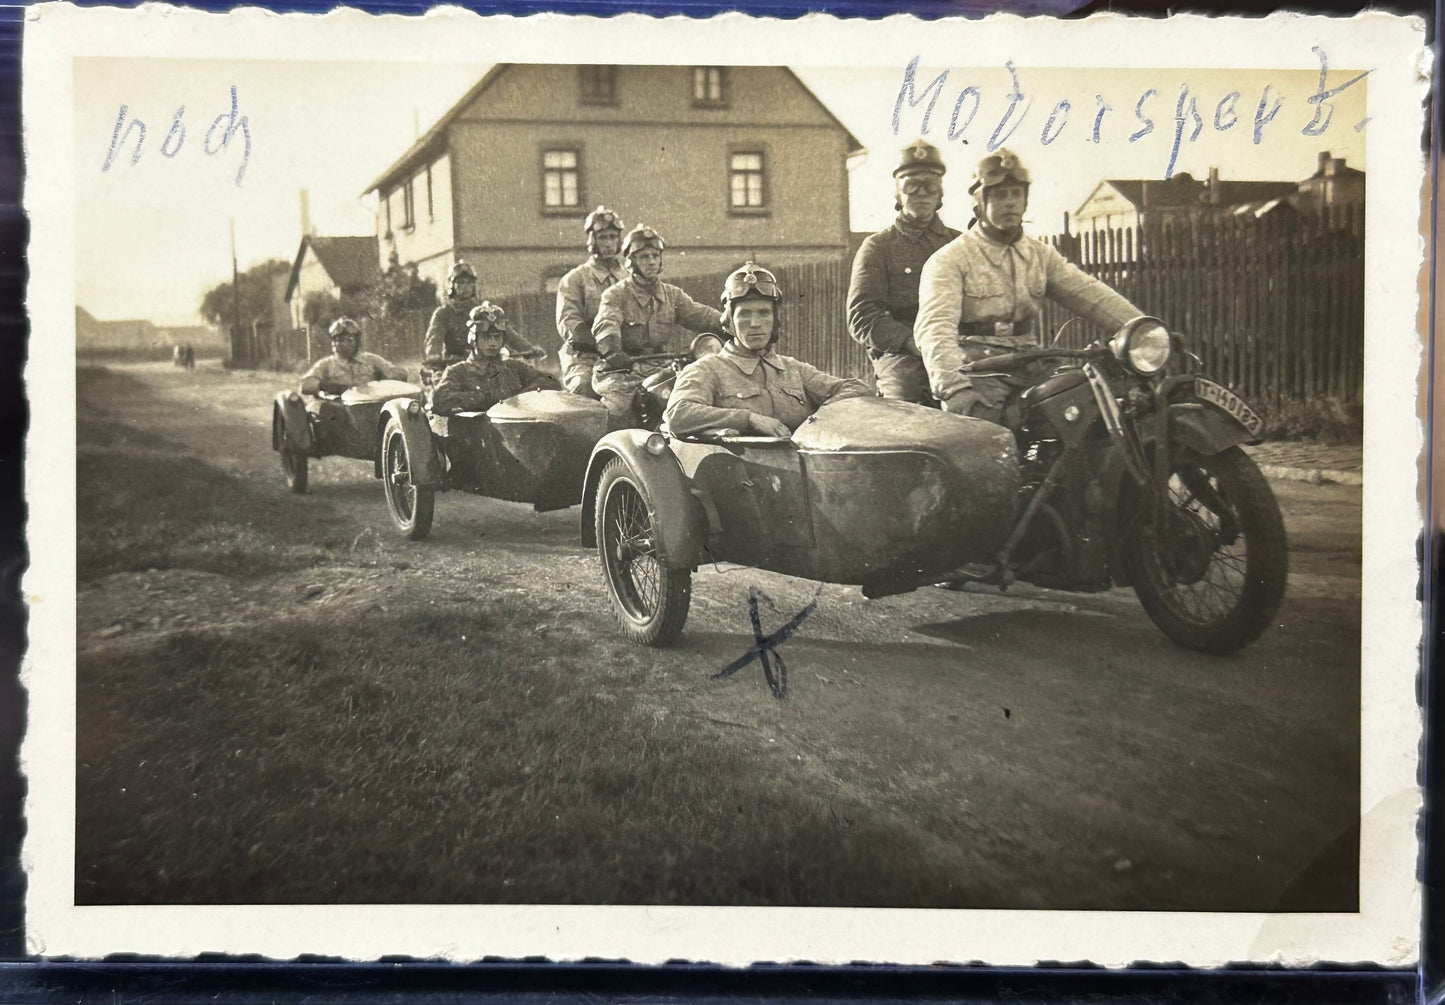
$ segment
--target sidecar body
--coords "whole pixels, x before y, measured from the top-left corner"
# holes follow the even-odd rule
[[[626,633],[637,641],[659,645],[681,630],[682,622],[669,605],[669,589],[707,561],[735,563],[825,582],[860,585],[869,597],[904,592],[934,581],[964,563],[989,560],[1004,543],[1013,525],[1020,482],[1014,437],[1002,426],[893,400],[856,397],[824,406],[789,438],[728,436],[709,441],[692,441],[637,429],[609,433],[595,447],[584,484],[583,543],[598,546],[615,610]],[[690,597],[690,585],[671,593]]]
[[[382,409],[389,400],[419,400],[421,388],[404,381],[378,380],[355,386],[338,396],[303,395],[295,391],[278,392],[273,399],[272,420],[272,446],[281,456],[283,472],[292,491],[303,493],[307,490],[309,460],[332,456],[369,460],[373,459],[375,447],[375,428]]]
[[[435,493],[456,490],[503,500],[530,503],[540,512],[566,508],[580,502],[584,474],[593,446],[607,430],[607,409],[601,402],[564,392],[545,390],[525,392],[496,404],[486,411],[440,416],[429,414],[419,401],[403,399],[384,404],[373,430],[375,475],[383,480],[389,509],[399,531],[416,540],[426,536],[430,528]]]

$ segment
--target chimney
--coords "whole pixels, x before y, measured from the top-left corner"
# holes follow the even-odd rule
[[[1328,151],[1321,151],[1318,155],[1318,172],[1322,174],[1327,173],[1329,165],[1331,161],[1331,153]]]
[[[309,196],[307,190],[303,189],[299,192],[300,212],[300,223],[301,233],[303,237],[314,236],[309,215]]]
[[[1325,171],[1327,177],[1335,177],[1343,169],[1345,160],[1344,158],[1331,158],[1328,162]]]
[[[1210,166],[1207,185],[1208,196],[1208,200],[1211,205],[1218,205],[1221,200],[1219,170],[1217,166]]]

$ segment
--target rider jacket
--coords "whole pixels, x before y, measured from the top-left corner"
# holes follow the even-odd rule
[[[351,387],[374,380],[406,380],[406,370],[373,353],[359,351],[350,361],[334,354],[322,358],[307,371],[300,383],[300,391],[304,394],[315,394],[326,386],[344,385]]]
[[[794,430],[820,406],[831,401],[874,394],[861,380],[835,377],[796,359],[770,351],[758,358],[739,351],[730,340],[720,352],[692,363],[682,371],[670,395],[664,418],[672,432],[681,436],[717,429],[747,430],[751,413],[771,416]]]
[[[572,353],[596,353],[597,349],[593,334],[593,324],[599,310],[603,291],[624,280],[628,273],[618,264],[610,265],[594,256],[565,274],[558,285],[556,305],[556,323],[563,345]]]
[[[604,356],[620,348],[630,355],[682,351],[687,344],[683,332],[690,331],[696,333],[721,331],[721,316],[718,310],[699,304],[680,288],[659,280],[651,290],[644,289],[633,276],[604,290],[593,329],[598,352]]]
[[[959,232],[947,226],[935,215],[928,224],[922,226],[900,215],[891,227],[865,238],[854,259],[848,295],[847,316],[849,333],[875,357],[885,353],[903,353],[912,334],[919,303],[919,284],[924,264],[932,254],[958,236]]]
[[[981,225],[964,233],[932,256],[923,268],[919,310],[914,326],[914,337],[928,372],[933,393],[942,401],[972,386],[972,379],[958,370],[967,357],[964,347],[971,343],[1013,350],[1040,344],[1041,304],[1046,296],[1078,315],[1111,331],[1144,313],[1115,291],[1066,260],[1054,247],[1021,234],[1011,241]]]
[[[435,414],[446,415],[469,411],[484,411],[499,401],[527,390],[538,389],[560,390],[561,386],[555,377],[516,359],[486,360],[470,357],[447,368],[441,379],[431,391],[430,408]]]
[[[478,301],[456,302],[450,300],[436,309],[428,325],[424,346],[424,359],[430,363],[455,362],[466,358],[470,351],[467,336],[467,319],[471,309],[477,306]],[[536,355],[542,352],[509,327],[504,336],[504,347],[514,356]]]

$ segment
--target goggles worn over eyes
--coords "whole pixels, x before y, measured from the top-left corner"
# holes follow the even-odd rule
[[[724,301],[732,301],[755,295],[777,300],[782,298],[782,293],[776,277],[768,270],[750,262],[730,275],[726,281],[723,296]]]
[[[942,185],[936,178],[928,177],[922,178],[908,177],[902,180],[900,187],[902,192],[909,195],[916,194],[938,194],[942,192]]]
[[[1010,182],[1027,186],[1030,182],[1030,176],[1015,154],[1005,149],[984,158],[977,167],[970,192]]]

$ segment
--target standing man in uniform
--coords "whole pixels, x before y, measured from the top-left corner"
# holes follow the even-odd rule
[[[592,385],[593,370],[599,358],[593,328],[603,291],[627,277],[620,259],[624,223],[619,216],[604,206],[598,206],[584,221],[589,258],[563,276],[557,289],[556,312],[557,329],[562,341],[559,353],[563,384],[566,390],[595,399],[598,395]]]
[[[1110,287],[1067,261],[1055,248],[1023,234],[1022,225],[1031,178],[1015,154],[1003,148],[980,161],[971,186],[977,225],[932,256],[923,270],[919,310],[913,331],[935,395],[947,411],[1008,424],[1004,411],[1013,394],[1041,376],[1032,368],[1009,374],[964,374],[959,368],[966,362],[1044,344],[1040,306],[1045,298],[1110,331],[1144,314]]]
[[[937,148],[921,139],[903,150],[900,164],[894,171],[896,220],[888,229],[866,237],[855,256],[848,296],[848,323],[850,334],[869,351],[880,395],[921,404],[932,404],[927,374],[914,337],[914,323],[919,304],[919,284],[924,264],[932,254],[958,236],[959,232],[943,224],[937,213],[942,203],[942,177],[946,170]]]
[[[468,322],[469,356],[448,367],[431,391],[430,408],[437,415],[448,415],[466,411],[484,411],[498,402],[527,390],[562,390],[556,378],[516,358],[502,359],[501,354],[506,334],[510,329],[503,309],[484,301],[470,311]]]
[[[467,323],[469,314],[479,301],[478,279],[475,271],[465,260],[458,260],[449,271],[447,279],[446,300],[432,315],[425,337],[422,376],[424,384],[432,384],[446,367],[465,358],[469,354]],[[515,332],[510,332],[505,345],[512,357],[537,358],[545,355],[544,351],[532,345]]]
[[[654,363],[633,364],[632,354],[683,353],[686,344],[683,333],[720,332],[721,312],[697,303],[682,289],[662,281],[664,239],[654,230],[641,223],[628,234],[621,249],[629,277],[603,291],[594,326],[595,341],[601,358],[594,370],[593,385],[615,422],[628,417],[635,394],[644,378],[660,368]]]

